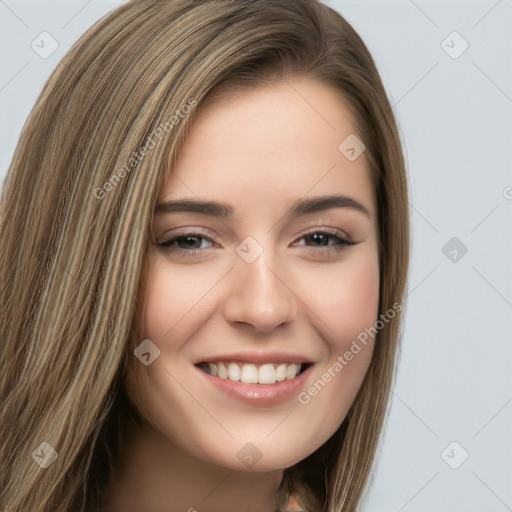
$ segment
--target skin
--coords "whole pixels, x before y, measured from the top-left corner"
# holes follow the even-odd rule
[[[160,356],[147,367],[134,357],[126,386],[130,397],[145,417],[144,428],[132,433],[109,493],[108,512],[207,511],[275,511],[274,495],[285,469],[302,460],[328,440],[342,423],[364,378],[373,348],[372,340],[315,396],[304,406],[295,396],[283,403],[266,407],[250,405],[227,396],[198,375],[194,362],[209,356],[232,352],[283,350],[300,354],[315,362],[304,390],[322,377],[365,328],[374,325],[377,318],[379,290],[378,233],[375,193],[364,154],[350,162],[337,147],[356,128],[345,102],[333,88],[311,78],[291,78],[285,81],[227,94],[199,110],[175,166],[160,190],[159,202],[185,198],[229,202],[235,211],[229,219],[186,211],[155,214],[152,241],[146,255],[144,305],[141,315],[144,335],[160,349]],[[285,216],[293,201],[334,194],[348,196],[365,207],[370,216],[347,206],[294,217]],[[264,250],[253,263],[248,263],[235,252],[241,241],[252,236]],[[249,441],[261,452],[261,458],[253,467],[246,467],[236,454]],[[167,249],[158,244],[199,228],[209,238],[180,239]],[[340,245],[337,237],[351,239],[356,245]],[[334,237],[310,236],[327,229]],[[143,385],[137,388],[135,374],[140,376]]]

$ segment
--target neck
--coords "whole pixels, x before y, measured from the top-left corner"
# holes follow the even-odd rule
[[[276,500],[276,492],[284,472],[280,470],[264,473],[235,471],[196,459],[171,442],[161,433],[145,422],[142,429],[132,432],[128,438],[128,443],[122,450],[120,461],[108,487],[105,502],[102,508],[104,512],[184,512],[274,512],[278,507]]]

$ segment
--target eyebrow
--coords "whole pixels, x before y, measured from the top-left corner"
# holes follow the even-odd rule
[[[328,195],[302,200],[298,200],[293,203],[284,217],[289,218],[324,211],[333,208],[347,208],[355,210],[365,215],[371,220],[372,214],[359,202],[349,197],[341,195]],[[155,209],[155,214],[159,214],[175,212],[191,212],[204,214],[222,218],[227,218],[233,216],[234,210],[233,206],[228,203],[213,201],[203,201],[192,199],[179,199],[164,202],[157,205]]]

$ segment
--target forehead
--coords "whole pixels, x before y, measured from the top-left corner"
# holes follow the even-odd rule
[[[289,204],[298,197],[326,193],[339,193],[356,195],[370,210],[374,210],[374,191],[364,151],[357,159],[350,161],[340,149],[340,144],[356,131],[353,115],[347,103],[334,88],[309,78],[297,78],[253,88],[223,93],[198,112],[174,166],[166,178],[160,192],[159,201],[177,197],[194,197],[223,198],[248,206]]]

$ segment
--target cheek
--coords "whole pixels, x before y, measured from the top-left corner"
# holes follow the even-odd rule
[[[315,301],[311,306],[324,322],[324,337],[328,350],[325,359],[307,389],[298,397],[300,402],[311,415],[320,418],[318,424],[312,425],[312,432],[319,436],[328,432],[334,432],[344,419],[358,392],[370,363],[374,342],[371,329],[375,324],[378,318],[379,286],[379,273],[377,253],[372,251],[362,252],[341,264],[336,271],[331,270],[322,275],[311,276],[317,283],[317,293],[310,295],[310,301]]]
[[[345,339],[347,335],[355,336],[366,327],[374,323],[378,315],[379,289],[379,277],[378,264],[370,254],[366,258],[362,258],[341,272],[338,280],[334,280],[332,286],[332,296],[336,298],[330,304],[331,317],[334,321],[333,330],[338,333]]]
[[[322,320],[325,327],[325,338],[328,343],[331,353],[341,350],[355,337],[367,327],[374,324],[378,316],[379,290],[379,272],[378,257],[376,251],[367,251],[353,252],[349,258],[339,264],[331,266],[327,265],[314,273],[304,273],[303,279],[308,304],[313,312]]]
[[[143,297],[142,330],[148,338],[161,341],[168,340],[172,330],[172,338],[176,340],[183,339],[180,335],[194,316],[194,310],[197,306],[203,311],[208,309],[208,293],[218,280],[217,273],[210,268],[202,270],[197,266],[183,267],[179,269],[169,268],[169,264],[160,260],[153,264],[147,275],[147,286]],[[179,348],[173,345],[173,349]]]
[[[165,396],[165,391],[169,384],[167,376],[163,371],[177,356],[181,345],[185,343],[190,329],[190,323],[195,305],[203,304],[199,301],[208,291],[208,283],[199,277],[195,269],[195,279],[191,282],[192,267],[183,271],[169,270],[169,264],[149,252],[143,268],[143,279],[144,285],[139,294],[139,307],[137,311],[140,339],[133,341],[136,347],[146,338],[157,346],[160,351],[159,356],[149,366],[145,366],[131,353],[125,383],[129,396],[146,418],[154,415],[149,413],[156,405],[149,399]],[[155,408],[161,411],[161,404]],[[167,342],[171,339],[172,343]]]

